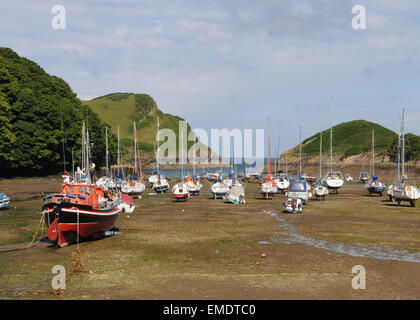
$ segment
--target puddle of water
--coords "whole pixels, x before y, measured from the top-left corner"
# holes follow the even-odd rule
[[[370,244],[348,244],[337,242],[331,242],[324,240],[319,240],[306,236],[300,235],[292,225],[282,218],[276,213],[272,213],[275,219],[280,222],[281,230],[275,233],[280,237],[276,238],[269,239],[274,242],[279,242],[287,244],[301,244],[310,246],[335,252],[340,254],[344,254],[357,257],[372,258],[382,260],[392,260],[410,262],[420,263],[420,253],[415,253],[402,249],[397,249],[386,245]]]

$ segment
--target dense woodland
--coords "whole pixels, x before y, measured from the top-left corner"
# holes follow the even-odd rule
[[[64,80],[46,73],[39,65],[25,58],[20,57],[12,50],[8,48],[0,48],[0,176],[44,175],[58,172],[63,170],[63,161],[65,157],[67,170],[71,169],[73,148],[76,166],[80,157],[81,128],[83,119],[87,124],[92,144],[92,158],[96,165],[104,164],[105,144],[105,124],[88,106],[83,106],[68,84]],[[116,149],[116,137],[110,132],[109,137],[110,148]],[[65,148],[65,153],[63,156],[63,141]]]

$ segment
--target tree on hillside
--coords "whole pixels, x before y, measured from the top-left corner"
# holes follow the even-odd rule
[[[87,122],[91,137],[91,141],[95,144],[92,153],[97,165],[101,166],[104,162],[105,144],[105,125],[93,111],[86,107],[82,107],[81,102],[65,81],[57,77],[48,75],[44,70],[35,63],[29,60],[18,56],[13,50],[6,48],[0,48],[0,165],[0,173],[12,175],[50,174],[61,171],[63,167],[63,155],[62,146],[65,141],[65,156],[68,169],[71,165],[71,152],[80,150],[82,119]],[[109,138],[111,145],[116,141],[116,137],[110,133]]]

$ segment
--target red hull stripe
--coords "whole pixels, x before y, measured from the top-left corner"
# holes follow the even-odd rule
[[[179,198],[183,198],[188,196],[188,194],[174,194],[174,197]]]
[[[105,216],[114,215],[120,212],[121,211],[119,208],[109,212],[104,212],[90,211],[73,209],[63,208],[60,210],[67,212],[78,213],[85,214],[98,215]]]

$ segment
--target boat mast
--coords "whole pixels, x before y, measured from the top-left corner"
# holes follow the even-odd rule
[[[81,166],[83,171],[84,168],[86,168],[85,160],[86,160],[85,150],[86,146],[85,135],[85,123],[86,122],[82,121],[82,156],[82,161]]]
[[[298,176],[300,176],[301,170],[301,155],[302,147],[301,143],[302,133],[302,126],[300,126],[299,143],[299,158],[298,163],[299,161],[298,168]]]
[[[140,175],[140,181],[143,181],[142,171],[141,160],[139,146],[139,144],[137,136],[137,129],[136,131],[136,137],[137,145],[135,147],[137,148],[138,160],[139,169]]]
[[[118,143],[117,150],[118,148],[117,153],[117,158],[118,174],[120,171],[120,130],[118,125],[117,129]]]
[[[281,152],[280,148],[281,134],[281,122],[279,125],[279,130],[278,147],[278,166],[277,170],[280,171],[281,169]]]
[[[73,179],[75,178],[74,163],[74,150],[72,147],[72,175]]]
[[[107,126],[106,128],[106,176],[108,176],[109,172],[109,164],[108,160],[109,156],[108,143],[108,139]]]
[[[374,175],[375,175],[374,156],[374,127],[372,130],[372,175],[371,173],[372,178],[372,180]]]
[[[231,173],[234,173],[234,146],[232,141],[234,141],[233,137],[231,136],[229,136],[230,142],[230,150],[231,156],[230,154]],[[230,122],[230,134],[232,131],[232,119]]]
[[[330,106],[330,172],[332,172],[333,152],[332,154],[332,121],[333,103],[333,96],[331,96],[330,101],[331,101]]]
[[[271,136],[270,127],[270,119],[268,119],[268,140],[269,156],[269,169],[268,175],[267,177],[269,181],[271,178],[271,149],[270,134]]]
[[[275,156],[275,170],[274,174],[276,175],[278,172],[280,168],[280,166],[278,164],[278,160],[280,157],[280,132],[281,122],[279,126],[278,142],[276,151]]]
[[[91,182],[90,171],[90,150],[89,146],[90,142],[89,137],[89,132],[87,128],[86,129],[86,160],[85,165],[86,163],[86,175],[87,179],[86,183],[90,183]]]
[[[184,138],[183,132],[183,128],[181,132],[181,138],[180,136],[181,142],[181,150],[182,156],[181,154],[182,160],[181,158],[182,172],[182,184],[184,181],[184,145],[184,141],[183,136]]]
[[[322,132],[321,130],[320,137],[320,154],[319,169],[319,176],[321,179],[322,175]]]
[[[136,125],[135,120],[133,124],[134,132],[134,166],[135,164],[134,170],[135,176],[136,174],[138,178],[138,174],[137,157],[137,150],[136,145],[137,147],[136,133],[137,135],[136,129]]]
[[[157,157],[156,161],[157,165],[157,172],[159,176],[159,169],[160,147],[159,143],[160,143],[159,126],[159,116],[157,119]]]
[[[404,127],[405,113],[405,109],[403,108],[402,118],[401,131],[402,146],[401,167],[401,178],[404,179],[405,175],[405,142]]]
[[[62,112],[61,103],[61,99],[60,101],[60,111],[61,121],[62,139],[62,143],[63,161],[63,165],[64,173],[66,173],[66,164],[65,147],[65,141],[64,126]]]
[[[196,142],[196,138],[194,133],[194,139],[195,137],[193,147],[193,174],[195,177],[196,173],[196,148],[195,146]]]

